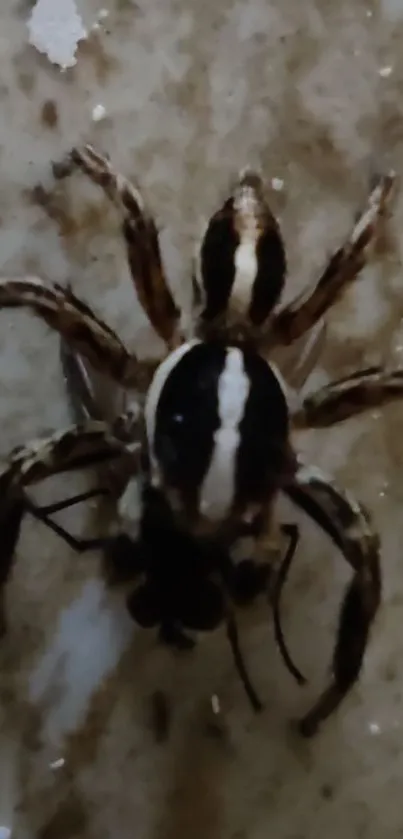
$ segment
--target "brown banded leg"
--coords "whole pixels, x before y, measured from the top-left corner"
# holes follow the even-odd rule
[[[125,346],[111,329],[93,313],[91,309],[76,297],[69,288],[63,288],[57,284],[47,285],[37,277],[28,276],[21,278],[0,278],[0,308],[13,307],[29,307],[51,327],[62,336],[73,350],[85,356],[94,368],[105,374],[123,386],[142,387],[142,365],[133,354],[129,353]]]
[[[294,503],[306,512],[332,539],[342,552],[354,573],[345,595],[340,612],[337,639],[333,659],[331,682],[312,709],[299,723],[300,731],[305,736],[313,736],[321,722],[334,712],[359,678],[369,637],[369,633],[381,601],[381,578],[379,537],[373,529],[368,511],[346,492],[336,487],[333,481],[316,468],[301,465],[292,481],[283,490]]]
[[[387,370],[381,367],[373,367],[362,370],[324,386],[303,400],[302,404],[292,416],[293,424],[298,428],[309,428],[330,426],[362,412],[370,408],[379,407],[403,396],[403,369]]]
[[[233,657],[234,662],[236,669],[244,688],[245,692],[254,711],[258,713],[263,710],[263,705],[255,690],[248,673],[244,660],[240,646],[238,630],[234,612],[229,606],[226,611],[225,619],[227,636]]]
[[[271,362],[275,363],[286,383],[293,391],[298,392],[304,385],[310,375],[316,367],[323,351],[327,333],[327,325],[325,319],[320,319],[309,332],[290,346],[279,346],[274,348],[269,357]]]
[[[97,398],[95,392],[93,371],[91,371],[85,362],[84,358],[72,350],[69,344],[62,338],[60,349],[60,355],[63,373],[63,377],[66,384],[66,389],[71,409],[73,420],[78,423],[90,420],[104,421],[105,419]]]
[[[62,340],[61,347],[62,369],[73,420],[78,423],[90,420],[102,421],[113,424],[116,437],[123,442],[131,443],[142,438],[141,419],[141,394],[138,403],[129,402],[127,390],[105,379],[93,370],[83,357],[73,351],[66,342]],[[130,458],[126,458],[105,462],[97,470],[97,477],[101,485],[110,488],[110,499],[117,500],[125,490],[128,482],[132,476],[132,464]]]
[[[32,441],[25,446],[18,447],[12,451],[0,476],[0,497],[6,497],[7,492],[14,491],[39,482],[58,473],[80,469],[126,455],[133,456],[133,471],[136,471],[139,449],[137,442],[131,446],[122,442],[115,436],[113,427],[101,422],[92,421],[79,425],[74,425],[62,431],[41,439]]]
[[[345,290],[354,280],[366,263],[368,247],[374,240],[391,195],[395,177],[394,172],[379,177],[369,197],[366,207],[360,215],[344,245],[336,251],[319,280],[305,290],[293,301],[278,312],[271,321],[269,334],[262,338],[261,344],[263,352],[271,346],[291,344],[314,325],[340,297]]]
[[[180,315],[168,286],[162,262],[156,225],[146,208],[139,190],[126,178],[116,171],[108,159],[90,145],[73,148],[66,159],[53,167],[55,177],[60,178],[69,175],[74,168],[79,168],[95,183],[101,187],[113,203],[120,215],[123,235],[126,243],[128,261],[132,277],[140,302],[152,325],[170,350],[180,343],[179,326]]]
[[[17,448],[11,452],[0,475],[0,521],[2,540],[0,555],[0,630],[5,629],[4,606],[4,588],[12,569],[14,554],[24,513],[31,512],[35,517],[40,519],[67,541],[70,535],[47,517],[51,514],[74,503],[74,499],[52,505],[43,511],[31,502],[24,492],[24,488],[58,473],[89,467],[124,455],[133,457],[133,472],[136,468],[137,458],[135,444],[131,447],[121,442],[114,436],[112,427],[100,422],[88,422],[81,425],[72,426],[64,431]],[[79,551],[99,546],[99,540],[91,540],[91,544],[82,542],[79,547],[73,544],[74,537],[70,537],[70,545]],[[76,497],[76,503],[95,493],[92,491]]]

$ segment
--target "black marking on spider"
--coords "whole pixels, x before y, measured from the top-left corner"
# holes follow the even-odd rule
[[[280,229],[267,203],[261,178],[250,171],[242,173],[232,192],[208,224],[197,253],[193,281],[195,295],[194,330],[185,336],[179,310],[169,290],[160,253],[157,229],[138,189],[115,170],[108,159],[90,146],[74,149],[63,163],[54,166],[54,177],[65,177],[78,167],[107,193],[119,213],[133,281],[141,304],[167,349],[161,364],[138,360],[103,321],[68,289],[44,283],[36,277],[0,279],[0,307],[29,306],[63,337],[66,380],[75,391],[83,423],[11,453],[0,477],[0,515],[4,533],[0,578],[2,593],[9,575],[23,514],[29,511],[79,551],[102,546],[107,579],[132,584],[127,608],[141,626],[155,626],[162,641],[183,650],[193,647],[192,631],[211,630],[224,622],[238,672],[255,711],[262,707],[241,656],[235,611],[264,593],[273,602],[276,638],[287,666],[300,683],[304,680],[285,647],[280,618],[280,597],[298,542],[298,531],[292,523],[282,528],[290,544],[280,568],[269,566],[267,559],[272,532],[271,511],[278,492],[283,492],[328,534],[351,567],[353,575],[342,604],[330,684],[300,724],[301,733],[309,735],[335,710],[359,677],[371,627],[381,599],[380,544],[366,509],[316,468],[302,465],[293,445],[293,428],[326,425],[403,394],[403,371],[365,370],[328,386],[293,408],[281,375],[273,363],[264,360],[269,351],[288,346],[318,327],[321,319],[362,270],[390,196],[395,175],[380,176],[343,246],[334,255],[320,278],[288,305],[276,309],[285,282],[286,260]],[[120,530],[106,539],[82,540],[68,534],[52,517],[62,506],[40,509],[27,496],[26,487],[58,472],[108,462],[128,468],[129,479],[119,500]],[[136,387],[144,414],[135,420],[129,414],[106,423],[91,386],[88,370],[98,370],[123,387]],[[239,538],[249,531],[254,536],[252,554],[238,565],[231,556]],[[318,343],[323,332],[316,331],[313,344]]]

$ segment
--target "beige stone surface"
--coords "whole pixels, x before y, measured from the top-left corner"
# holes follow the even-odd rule
[[[334,636],[337,607],[348,572],[334,548],[303,518],[284,510],[303,525],[303,542],[285,598],[286,632],[294,654],[311,681],[303,691],[293,683],[275,652],[269,612],[263,606],[242,626],[245,653],[266,705],[263,714],[255,718],[246,702],[221,631],[203,641],[191,657],[178,657],[156,646],[154,634],[134,628],[119,596],[106,591],[95,554],[79,558],[38,524],[26,521],[8,594],[9,632],[0,653],[0,823],[20,839],[278,839],[393,839],[403,834],[402,778],[403,592],[403,474],[402,405],[395,405],[328,430],[302,435],[297,444],[314,462],[330,470],[371,508],[383,539],[384,600],[358,688],[312,742],[302,742],[289,724],[308,707],[325,679]],[[138,180],[158,220],[171,283],[181,302],[187,300],[192,246],[205,217],[216,208],[235,172],[246,164],[259,165],[274,184],[271,199],[282,226],[289,254],[289,294],[314,277],[348,231],[374,170],[388,166],[402,173],[403,5],[399,0],[338,0],[219,0],[104,0],[108,14],[77,51],[77,64],[63,73],[28,44],[27,19],[33,4],[24,0],[2,0],[0,36],[0,265],[2,274],[36,273],[51,280],[68,281],[132,346],[144,352],[159,347],[135,301],[114,216],[101,194],[78,176],[54,187],[49,162],[62,156],[73,144],[89,140],[110,154],[119,169]],[[399,189],[385,242],[358,284],[331,313],[326,351],[311,384],[373,362],[402,359],[403,280],[401,270],[403,199]],[[0,374],[1,456],[17,444],[69,422],[69,412],[60,369],[57,337],[27,312],[0,312]],[[157,744],[150,727],[150,694],[166,689],[173,705],[169,742]],[[215,740],[205,732],[209,697],[219,693],[227,728],[225,740]],[[63,519],[74,532],[94,532],[93,510],[67,512]],[[91,475],[54,481],[45,495],[56,498],[91,482]],[[85,27],[91,31],[101,7],[99,0],[78,0]],[[38,185],[52,194],[52,219],[41,205]],[[93,108],[104,105],[105,118],[93,122]]]

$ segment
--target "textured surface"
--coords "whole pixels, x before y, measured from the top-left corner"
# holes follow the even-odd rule
[[[275,653],[269,620],[264,608],[243,626],[243,646],[267,707],[261,717],[253,717],[235,675],[225,641],[220,633],[202,643],[192,657],[183,659],[157,648],[152,634],[132,628],[118,596],[105,591],[95,555],[77,559],[54,537],[30,522],[24,526],[14,577],[8,589],[9,634],[1,650],[0,825],[11,826],[17,839],[113,839],[183,839],[262,839],[269,834],[279,839],[398,836],[403,834],[401,786],[403,756],[401,623],[403,612],[402,531],[402,406],[397,405],[333,429],[301,435],[299,447],[369,504],[383,537],[384,602],[358,689],[312,743],[299,740],[289,721],[304,711],[323,682],[331,648],[337,605],[347,573],[335,551],[305,522],[303,544],[286,597],[286,631],[296,659],[311,680],[303,691],[293,684]],[[72,285],[133,346],[143,351],[159,346],[136,306],[114,217],[100,193],[77,176],[54,189],[48,161],[61,157],[73,143],[91,140],[111,155],[119,168],[139,181],[157,217],[171,282],[181,301],[186,300],[192,244],[204,217],[218,206],[235,171],[246,164],[260,164],[269,179],[283,179],[283,191],[272,190],[272,206],[280,220],[289,252],[289,293],[313,277],[348,230],[374,170],[385,165],[402,171],[403,4],[397,0],[370,3],[252,0],[248,2],[179,0],[109,0],[109,14],[78,49],[76,66],[63,74],[28,44],[26,22],[32,2],[3,0],[1,33],[0,210],[1,271],[8,274],[34,273]],[[403,202],[398,192],[388,238],[359,284],[332,313],[327,350],[313,384],[362,364],[402,358],[403,336],[399,331],[403,307],[401,268]],[[1,451],[69,421],[55,337],[28,313],[0,313]],[[150,729],[150,694],[166,688],[174,707],[169,742],[158,745]],[[208,697],[219,692],[229,734],[224,742],[207,736]],[[75,531],[93,531],[97,521],[89,509],[72,511],[64,520]],[[46,497],[61,497],[87,480],[79,477],[50,486]],[[78,2],[85,26],[90,29],[100,9],[97,0]],[[102,103],[106,119],[92,123],[92,109]],[[47,190],[51,190],[50,219],[44,208]]]

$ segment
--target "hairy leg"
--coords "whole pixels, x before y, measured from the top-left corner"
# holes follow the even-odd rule
[[[331,684],[324,691],[310,712],[299,723],[301,733],[306,736],[313,736],[322,721],[334,712],[359,678],[369,638],[369,633],[381,601],[381,574],[379,537],[373,529],[368,511],[346,492],[336,487],[333,481],[316,468],[300,465],[294,479],[284,488],[284,492],[326,532],[340,549],[355,573],[348,587],[341,608],[336,645],[333,660]]]
[[[65,339],[71,348],[86,357],[93,367],[122,385],[143,388],[143,366],[134,355],[129,352],[114,332],[92,312],[90,308],[76,297],[69,288],[63,288],[57,284],[47,285],[37,277],[28,276],[20,278],[11,278],[5,277],[0,279],[0,308],[11,307],[29,307]]]
[[[298,428],[312,428],[329,426],[374,407],[378,407],[403,397],[403,369],[388,370],[381,367],[372,367],[357,372],[351,375],[332,382],[305,398],[292,417],[293,425]]]
[[[139,451],[139,443],[125,444],[114,435],[114,427],[101,422],[90,421],[79,425],[74,425],[62,431],[41,439],[32,441],[25,446],[18,447],[12,451],[0,476],[0,496],[6,499],[8,493],[17,492],[27,486],[36,483],[60,472],[70,471],[95,465],[125,455],[133,457],[133,472],[137,470]]]
[[[103,546],[100,540],[77,540],[49,518],[51,514],[104,491],[100,490],[91,491],[41,509],[30,500],[25,493],[24,488],[58,473],[87,467],[125,455],[132,455],[134,472],[136,468],[136,450],[118,440],[113,434],[113,428],[101,422],[88,422],[78,426],[74,426],[43,439],[34,441],[11,452],[0,475],[0,524],[2,536],[2,546],[0,552],[0,633],[5,631],[6,625],[4,613],[4,589],[12,569],[15,550],[18,540],[24,513],[29,512],[48,526],[66,541],[74,549],[80,551]]]
[[[155,330],[171,350],[180,343],[179,327],[180,313],[175,304],[166,279],[161,256],[156,225],[146,208],[139,190],[126,178],[115,170],[108,158],[90,145],[73,148],[66,160],[54,165],[53,169],[55,177],[59,178],[68,176],[74,168],[79,168],[95,183],[102,188],[114,204],[121,218],[122,230],[126,245],[129,265],[133,281],[141,304]]]
[[[97,400],[94,389],[93,375],[88,368],[84,358],[72,350],[72,349],[65,339],[61,339],[60,354],[64,379],[66,384],[66,388],[74,422],[81,422],[90,420],[105,421],[105,418]]]
[[[269,355],[270,362],[274,362],[280,371],[287,385],[296,393],[303,387],[310,375],[316,367],[323,351],[327,333],[327,325],[325,319],[320,319],[309,332],[290,346],[283,346],[275,347]]]
[[[293,301],[281,309],[268,325],[269,331],[267,335],[262,336],[261,344],[262,352],[277,344],[289,345],[312,327],[340,297],[366,264],[368,247],[374,240],[391,195],[395,177],[394,172],[379,177],[369,197],[366,207],[359,217],[344,245],[335,252],[321,277]]]

